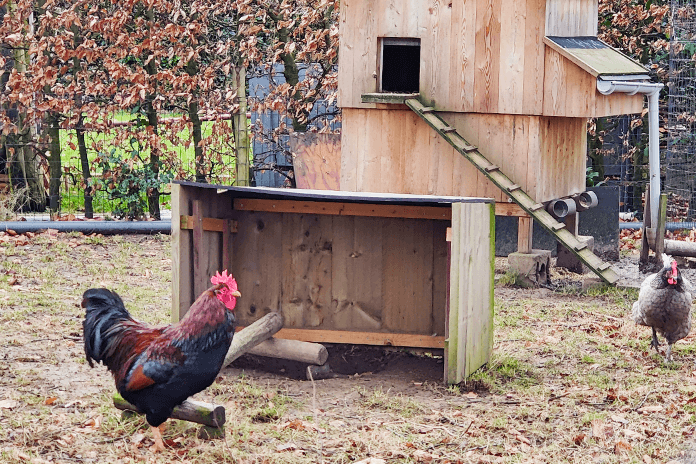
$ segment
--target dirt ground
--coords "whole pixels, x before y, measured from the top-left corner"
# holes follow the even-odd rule
[[[168,236],[122,236],[108,237],[50,233],[11,236],[0,232],[0,462],[105,462],[242,462],[483,463],[628,462],[663,463],[683,457],[696,429],[696,351],[691,337],[676,344],[674,365],[665,365],[659,356],[647,350],[649,334],[629,321],[628,311],[637,294],[634,290],[597,290],[579,294],[576,275],[555,274],[566,286],[530,289],[496,286],[495,346],[492,361],[466,384],[447,387],[442,384],[442,353],[421,353],[352,346],[330,346],[330,362],[338,377],[312,382],[302,379],[305,366],[246,356],[224,371],[213,386],[195,398],[224,405],[228,415],[224,440],[204,440],[197,437],[197,425],[174,420],[165,434],[167,450],[158,456],[149,451],[151,436],[142,417],[124,417],[112,406],[113,380],[102,366],[92,369],[85,363],[82,345],[80,295],[89,287],[105,286],[119,292],[136,318],[155,324],[169,321],[171,268]],[[504,261],[498,261],[500,276],[504,271]]]

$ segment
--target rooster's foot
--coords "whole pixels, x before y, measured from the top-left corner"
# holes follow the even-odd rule
[[[166,450],[162,438],[162,431],[164,428],[164,423],[158,427],[151,427],[153,435],[154,440],[154,444],[149,448],[151,452],[155,453]]]

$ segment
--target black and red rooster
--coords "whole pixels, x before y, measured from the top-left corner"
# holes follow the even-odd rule
[[[82,306],[87,310],[83,324],[85,352],[88,363],[94,368],[93,362],[103,363],[114,376],[116,387],[121,396],[145,414],[154,436],[153,452],[164,450],[160,427],[169,417],[175,407],[191,396],[205,389],[213,383],[221,368],[233,338],[235,318],[233,311],[236,304],[236,298],[240,296],[235,279],[225,271],[222,275],[218,273],[211,278],[212,286],[200,295],[183,318],[177,323],[162,327],[151,327],[132,318],[117,293],[103,288],[89,289],[83,294]]]

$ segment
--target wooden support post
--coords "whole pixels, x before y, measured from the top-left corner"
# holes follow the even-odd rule
[[[521,253],[531,253],[532,249],[533,231],[533,221],[531,217],[518,217],[518,236],[517,251]]]
[[[666,223],[667,194],[662,193],[660,197],[658,213],[658,223],[656,226],[656,231],[654,243],[654,248],[656,259],[655,258],[656,263],[662,264],[662,254],[665,248],[664,239],[665,235]]]
[[[226,422],[224,406],[188,399],[180,405],[174,408],[171,418],[193,422],[212,427],[221,428]],[[114,406],[118,409],[126,411],[131,411],[141,413],[136,407],[124,399],[116,392],[113,397]]]
[[[452,207],[452,232],[450,274],[449,311],[448,324],[446,328],[446,351],[445,379],[446,383],[459,383],[489,360],[493,342],[493,296],[495,225],[495,208],[493,204],[475,203],[454,203]]]
[[[231,345],[223,363],[223,368],[227,366],[251,348],[268,339],[281,329],[283,325],[283,316],[278,312],[271,312],[235,334]]]
[[[641,266],[645,266],[648,264],[649,256],[649,252],[650,248],[648,240],[648,231],[651,226],[651,220],[649,196],[649,185],[647,185],[645,192],[645,203],[643,217],[643,226],[641,230],[642,234],[641,243],[641,248],[640,252],[639,261]]]
[[[208,283],[202,276],[204,269],[202,257],[203,237],[203,209],[201,200],[193,200],[193,216],[194,220],[193,231],[193,266],[194,270],[193,275],[193,285],[194,295],[199,296],[207,287],[203,286]]]

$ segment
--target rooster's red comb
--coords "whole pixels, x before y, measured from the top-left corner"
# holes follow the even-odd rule
[[[222,274],[218,271],[215,275],[211,276],[211,282],[213,285],[224,284],[228,287],[220,291],[217,296],[219,300],[225,304],[225,306],[231,310],[236,306],[236,296],[239,296],[238,287],[236,281],[232,275],[227,273],[227,270],[223,270]]]

